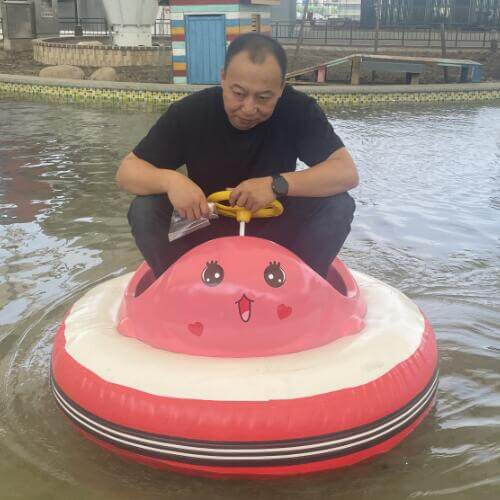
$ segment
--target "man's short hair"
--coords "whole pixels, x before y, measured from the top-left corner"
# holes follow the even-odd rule
[[[226,72],[232,58],[241,52],[248,52],[251,61],[255,64],[262,64],[267,55],[272,55],[277,61],[281,71],[282,81],[284,81],[287,68],[287,56],[282,46],[275,40],[268,36],[257,33],[246,33],[235,38],[228,47],[225,59],[224,68]]]

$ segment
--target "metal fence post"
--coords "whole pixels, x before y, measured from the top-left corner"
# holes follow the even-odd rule
[[[402,47],[406,46],[405,45],[405,28],[403,25],[402,32],[402,39],[401,37]]]
[[[486,30],[485,28],[483,35],[483,48],[486,47]]]
[[[455,39],[455,48],[459,47],[458,46],[458,39],[459,27],[456,28]]]
[[[350,34],[349,45],[352,46],[353,40],[353,26],[351,21],[350,26]]]
[[[428,44],[429,48],[431,46],[431,42],[432,28],[429,28],[428,37]]]
[[[492,29],[491,31],[490,38],[490,49],[492,52],[496,52],[498,48],[498,33],[496,29]]]
[[[328,43],[328,21],[326,18],[325,23],[325,40],[324,44],[327,45]]]

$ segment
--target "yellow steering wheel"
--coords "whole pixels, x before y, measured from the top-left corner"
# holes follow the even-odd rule
[[[276,217],[282,214],[284,210],[283,205],[278,200],[274,200],[269,206],[260,209],[254,212],[238,206],[231,206],[219,202],[230,200],[229,199],[231,191],[227,190],[213,193],[207,198],[208,202],[214,202],[217,209],[217,214],[229,217],[234,218],[239,222],[249,223],[252,218],[265,218]]]

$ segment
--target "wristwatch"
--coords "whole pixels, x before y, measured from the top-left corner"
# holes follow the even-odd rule
[[[276,198],[282,197],[287,195],[289,186],[287,181],[283,176],[279,174],[272,175],[272,182],[271,186],[273,193],[278,197]]]

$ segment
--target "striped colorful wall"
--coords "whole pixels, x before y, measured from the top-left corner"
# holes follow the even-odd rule
[[[218,3],[207,3],[215,0],[204,0],[208,2],[200,5],[200,1],[195,5],[189,4],[187,0],[171,0],[171,27],[173,71],[174,83],[181,84],[187,83],[187,60],[185,36],[185,15],[198,15],[221,14],[225,15],[226,43],[229,44],[237,35],[252,31],[252,14],[260,14],[260,32],[271,35],[271,7],[267,5],[243,5],[231,2],[235,0],[216,0]]]

